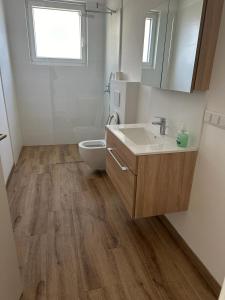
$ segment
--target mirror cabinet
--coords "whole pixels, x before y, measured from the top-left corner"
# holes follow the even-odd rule
[[[145,22],[142,63],[142,84],[154,87],[169,90],[185,92],[189,93],[195,90],[206,91],[209,87],[211,74],[218,36],[223,5],[224,0],[158,0],[158,2],[154,1],[154,6],[146,13]]]

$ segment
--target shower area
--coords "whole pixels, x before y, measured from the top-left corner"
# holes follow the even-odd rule
[[[32,56],[30,52],[29,39],[29,31],[27,27],[27,14],[24,0],[6,0],[5,7],[8,22],[9,40],[11,48],[16,87],[24,144],[29,145],[75,144],[84,140],[99,139],[104,137],[104,125],[109,115],[110,93],[110,86],[109,77],[114,78],[114,74],[120,70],[121,36],[122,6],[122,0],[101,0],[97,2],[93,0],[87,0],[83,5],[82,19],[86,27],[86,49],[87,61],[82,65],[68,64],[42,63],[31,61]],[[51,3],[47,0],[41,0],[35,2]],[[71,1],[55,1],[59,3],[71,3]],[[14,11],[18,11],[15,16]]]
[[[81,67],[74,67],[61,69],[56,67],[50,69],[50,75],[52,98],[54,144],[63,144],[78,143],[84,140],[100,139],[104,137],[104,126],[108,117],[110,100],[110,91],[107,87],[110,83],[110,78],[112,79],[115,73],[119,71],[120,49],[120,32],[121,10],[121,3],[114,1],[106,1],[97,2],[88,0],[86,7],[86,12],[84,16],[87,26],[87,47],[88,53],[87,62],[87,66]]]

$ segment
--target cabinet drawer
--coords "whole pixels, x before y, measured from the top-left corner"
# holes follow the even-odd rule
[[[116,151],[110,148],[107,148],[106,165],[106,169],[107,173],[116,189],[121,197],[121,198],[131,217],[135,216],[134,215],[136,188],[136,182],[137,178],[129,169],[124,163],[121,158]]]
[[[123,162],[129,169],[131,171],[135,174],[137,174],[137,157],[115,136],[109,131],[111,130],[107,130],[107,147],[109,148],[113,148],[116,153],[119,154],[119,155]]]

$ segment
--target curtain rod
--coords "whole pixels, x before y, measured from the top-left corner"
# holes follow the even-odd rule
[[[115,11],[104,11],[90,10],[86,10],[86,13],[98,13],[101,14],[99,13],[105,14],[109,14],[111,15],[117,12]]]
[[[113,10],[106,6],[105,7],[106,10],[102,11],[104,10],[92,10],[86,9],[86,13],[98,13],[107,14],[111,14],[111,15],[117,12],[116,10]],[[100,6],[98,2],[96,2],[96,9],[99,9]]]

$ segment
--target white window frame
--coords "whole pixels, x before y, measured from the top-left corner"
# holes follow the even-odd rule
[[[156,54],[157,50],[158,40],[158,32],[160,20],[160,13],[157,11],[149,11],[145,19],[145,22],[148,18],[149,19],[152,21],[152,25],[149,39],[148,50],[148,62],[143,62],[142,60],[142,64],[143,68],[150,68],[154,69],[155,67]]]
[[[87,64],[87,27],[85,15],[85,5],[81,3],[77,2],[73,2],[44,0],[26,0],[26,7],[27,15],[26,13],[27,21],[27,27],[29,43],[29,49],[31,62],[35,64],[52,65],[70,65],[81,66]],[[32,9],[34,6],[39,7],[58,9],[62,9],[76,11],[81,11],[81,50],[82,58],[80,59],[52,58],[42,57],[37,57],[36,52],[35,33],[34,29],[33,14]]]

